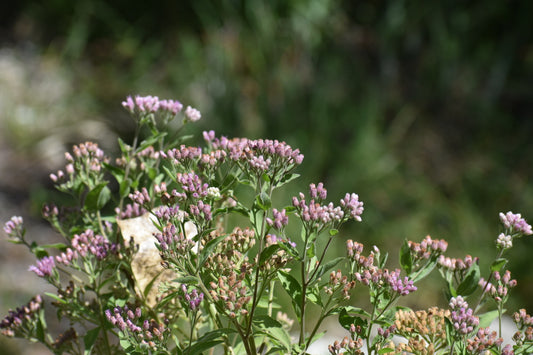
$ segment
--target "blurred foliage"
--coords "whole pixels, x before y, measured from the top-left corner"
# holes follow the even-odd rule
[[[52,0],[44,3],[27,0],[3,17],[4,44],[21,47],[32,43],[40,55],[57,58],[73,77],[71,98],[82,95],[90,98],[90,112],[97,112],[116,133],[129,136],[133,127],[118,103],[128,94],[150,94],[179,99],[202,110],[203,118],[200,129],[212,129],[223,135],[277,138],[301,149],[306,157],[299,186],[323,180],[333,200],[348,190],[359,193],[366,206],[364,222],[345,232],[347,236],[378,245],[384,250],[397,249],[404,238],[420,240],[427,234],[450,241],[450,255],[463,258],[464,253],[480,255],[487,264],[495,253],[494,242],[498,233],[498,212],[512,210],[533,221],[532,155],[533,71],[533,1],[431,1],[417,0],[377,1],[306,0],[156,1]],[[518,279],[517,300],[532,309],[533,275],[529,261],[533,240],[519,240],[510,254],[511,269]],[[428,299],[419,299],[422,308],[427,306]]]

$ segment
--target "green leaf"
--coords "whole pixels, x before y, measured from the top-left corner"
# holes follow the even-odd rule
[[[230,334],[236,331],[228,328],[224,328],[222,329],[217,329],[209,332],[203,335],[203,336],[196,340],[194,344],[185,349],[183,353],[192,355],[196,354],[200,354],[205,351],[225,341],[221,338],[225,335]]]
[[[85,349],[84,354],[88,355],[91,354],[92,349],[97,339],[101,329],[101,327],[97,327],[88,331],[84,337],[84,341]]]
[[[334,236],[338,234],[340,232],[336,229],[330,229],[329,231],[329,235],[332,236]]]
[[[283,271],[278,271],[278,276],[283,287],[287,293],[288,293],[292,300],[293,307],[297,316],[300,321],[301,319],[301,312],[302,292],[302,288],[298,281],[291,275],[287,272]]]
[[[128,179],[127,179],[120,182],[119,187],[119,194],[121,198],[123,198],[129,195],[131,188],[130,190],[131,185],[131,181]]]
[[[499,316],[498,310],[493,310],[480,315],[479,316],[479,327],[482,328],[489,327],[492,322],[495,319]]]
[[[106,170],[108,170],[115,178],[119,184],[122,183],[125,174],[125,170],[122,168],[117,167],[105,162],[102,162],[102,164]]]
[[[368,324],[368,321],[358,316],[353,316],[349,315],[345,308],[339,313],[339,322],[342,327],[348,330],[350,330],[351,324],[353,324],[356,326],[360,326],[362,329],[363,333],[366,333],[366,329]]]
[[[262,192],[256,197],[256,201],[255,205],[260,209],[264,211],[266,211],[271,208],[271,200],[267,193],[266,192]]]
[[[197,277],[188,275],[190,276],[187,276],[179,277],[171,281],[182,284],[191,285],[196,285],[198,284],[198,280]]]
[[[507,264],[508,260],[509,259],[504,258],[500,258],[498,259],[497,259],[492,263],[490,268],[492,272],[498,271],[498,272]]]
[[[285,174],[276,185],[275,188],[278,188],[296,179],[301,175],[295,173],[293,174]]]
[[[480,270],[478,264],[473,264],[470,269],[465,278],[459,285],[457,288],[457,294],[463,296],[468,296],[472,294],[478,287],[480,276]]]
[[[52,244],[46,244],[39,246],[42,248],[53,248],[61,251],[65,251],[67,247],[67,245],[63,243],[56,243]]]
[[[268,259],[281,248],[280,244],[276,243],[269,246],[262,251],[259,258],[259,266],[262,266],[265,262]]]
[[[411,273],[413,265],[412,262],[411,250],[410,248],[407,240],[404,240],[404,242],[400,250],[400,255],[399,259],[401,268],[409,275]]]
[[[270,338],[277,343],[286,349],[285,353],[290,350],[291,346],[291,341],[290,336],[278,321],[268,316],[264,315],[260,315],[253,318],[254,326],[258,327],[262,333],[266,334]]]
[[[96,211],[102,209],[107,203],[111,197],[111,192],[107,185],[107,181],[98,185],[87,194],[85,201],[85,206],[88,210],[92,211]]]
[[[392,348],[383,348],[379,350],[378,349],[378,354],[382,354],[394,352],[396,350]]]
[[[426,264],[423,268],[416,272],[414,278],[411,280],[415,283],[424,278],[433,271],[433,270],[437,264],[437,259],[439,258],[435,255],[433,256],[432,256],[428,264]]]

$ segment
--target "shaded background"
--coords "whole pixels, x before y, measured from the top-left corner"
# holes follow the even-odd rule
[[[484,267],[495,257],[494,241],[499,233],[498,212],[520,212],[533,223],[532,144],[533,122],[533,1],[431,1],[417,0],[377,1],[324,0],[158,1],[51,0],[46,2],[25,1],[0,3],[0,202],[2,222],[21,213],[36,232],[29,237],[46,239],[48,231],[39,219],[40,206],[51,194],[48,173],[63,166],[63,152],[82,140],[95,140],[112,155],[117,135],[132,137],[133,125],[120,103],[129,93],[177,99],[200,109],[204,118],[192,130],[196,133],[212,128],[220,135],[279,139],[301,149],[305,156],[301,179],[279,196],[279,203],[289,203],[289,196],[305,189],[308,183],[323,181],[335,201],[347,191],[357,192],[365,203],[364,223],[347,226],[342,235],[392,252],[392,260],[404,238],[419,241],[427,234],[450,241],[449,256],[479,255]],[[4,247],[0,248],[2,314],[28,300],[42,285],[27,270],[26,251]],[[509,253],[511,271],[518,281],[509,310],[525,305],[531,314],[533,307],[532,238],[523,238]],[[417,309],[442,300],[437,277],[409,301]]]

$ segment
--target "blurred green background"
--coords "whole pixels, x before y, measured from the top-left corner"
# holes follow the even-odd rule
[[[116,150],[114,136],[132,137],[133,125],[120,103],[129,93],[178,99],[201,110],[203,118],[192,131],[213,129],[220,135],[279,139],[301,149],[305,156],[301,179],[278,198],[288,205],[290,196],[313,182],[324,181],[333,201],[348,192],[357,192],[365,203],[364,223],[347,226],[342,235],[393,252],[393,260],[404,238],[419,241],[427,234],[450,241],[449,255],[462,258],[467,254],[480,256],[485,267],[495,255],[494,241],[499,233],[498,212],[520,212],[533,223],[533,140],[533,35],[533,1],[442,1],[408,0],[386,1],[296,0],[160,1],[53,0],[8,2],[0,4],[0,116],[2,147],[12,169],[3,169],[1,190],[10,200],[31,208],[37,221],[39,206],[49,192],[48,172],[62,167],[62,152],[84,139],[96,140],[108,151]],[[509,253],[510,267],[520,286],[513,291],[512,311],[523,305],[533,312],[532,238],[523,238]],[[440,292],[429,284],[411,304],[421,308],[442,300]]]

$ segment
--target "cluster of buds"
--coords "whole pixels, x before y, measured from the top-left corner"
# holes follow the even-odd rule
[[[517,327],[518,331],[513,335],[513,339],[518,346],[533,346],[533,317],[528,314],[525,309],[521,309],[513,314],[513,320]]]
[[[440,268],[441,272],[448,274],[449,273],[453,275],[453,279],[462,280],[464,279],[473,265],[478,263],[479,258],[468,255],[463,259],[458,259],[446,257],[444,255],[440,255],[437,260],[437,266]]]
[[[517,285],[517,281],[515,279],[511,279],[511,274],[509,270],[506,270],[502,276],[498,271],[493,272],[493,276],[498,285],[495,285],[486,281],[481,277],[479,281],[479,285],[482,289],[485,292],[493,298],[496,302],[505,302],[507,298],[509,289],[513,288]]]
[[[499,337],[496,331],[492,331],[488,328],[480,328],[476,334],[476,336],[471,339],[467,339],[467,349],[469,352],[469,354],[478,355],[489,353],[491,348],[496,350],[500,347],[503,342],[503,338]]]
[[[110,254],[118,254],[118,244],[112,243],[106,238],[104,236],[96,234],[92,230],[88,229],[84,233],[74,236],[71,241],[71,247],[67,248],[65,252],[63,252],[59,255],[57,255],[55,259],[58,263],[66,265],[71,265],[72,261],[76,259],[80,256],[85,258],[89,255],[95,256],[97,260],[102,260]]]
[[[513,246],[512,242],[512,238],[513,239],[511,235],[507,235],[503,233],[500,233],[496,241],[496,245],[498,249],[502,249],[503,250],[511,248]]]
[[[238,274],[233,270],[227,275],[220,276],[216,282],[210,282],[211,289],[210,294],[215,302],[222,302],[227,314],[230,318],[236,318],[239,314],[244,315],[248,314],[247,307],[251,299],[250,291],[244,281],[246,273],[240,273]]]
[[[8,237],[13,239],[14,240],[22,240],[24,235],[23,220],[23,218],[19,216],[14,216],[7,222],[6,222],[3,229],[6,234]]]
[[[280,248],[272,255],[266,261],[263,265],[260,265],[260,267],[268,271],[283,268],[292,258],[289,253],[288,254],[284,248]],[[289,246],[293,248],[296,247],[296,243],[293,242],[287,239],[280,238],[273,234],[267,234],[265,238],[266,247],[276,244],[282,243]]]
[[[219,243],[214,251],[207,257],[206,264],[209,269],[217,271],[217,275],[227,275],[235,271],[246,274],[252,271],[246,255],[249,249],[253,247],[256,242],[253,230],[246,228],[243,230],[237,226],[231,234],[225,236],[223,240]],[[215,230],[200,241],[202,250],[208,242],[220,236]]]
[[[143,215],[148,212],[147,211],[147,210],[137,203],[133,202],[135,203],[130,204],[126,204],[123,210],[122,211],[117,207],[115,210],[118,219],[128,219],[138,217]]]
[[[414,282],[406,276],[402,278],[400,275],[401,270],[397,269],[390,271],[387,269],[380,269],[374,266],[373,268],[365,269],[361,272],[356,272],[354,275],[358,281],[365,285],[379,288],[388,287],[394,292],[401,296],[405,296],[417,290],[417,286],[414,286]]]
[[[105,313],[107,320],[115,326],[122,332],[131,334],[133,339],[137,340],[141,346],[148,346],[153,349],[157,349],[157,343],[164,343],[166,335],[170,333],[168,328],[166,328],[164,324],[159,323],[153,319],[141,322],[142,313],[140,308],[138,307],[133,310],[127,306],[121,307],[117,306],[113,310],[107,309]]]
[[[515,214],[510,211],[505,214],[501,213],[499,214],[500,220],[503,225],[507,231],[511,234],[517,234],[517,236],[525,235],[529,235],[533,234],[532,226],[528,224],[525,219],[521,217],[521,214]]]
[[[193,169],[196,162],[202,155],[202,149],[198,147],[193,147],[182,145],[178,148],[171,149],[166,152],[160,152],[160,155],[164,158],[168,160],[173,164],[177,166],[181,165],[186,169]]]
[[[330,277],[329,284],[324,287],[325,292],[330,295],[334,293],[338,290],[342,290],[343,299],[346,300],[350,299],[350,292],[355,286],[355,281],[353,280],[350,281],[347,276],[343,275],[340,270],[330,272]]]
[[[353,324],[351,324],[349,329],[350,337],[346,336],[340,341],[334,341],[334,343],[328,346],[329,353],[334,355],[339,354],[343,354],[362,355],[366,353],[362,350],[361,350],[364,344],[363,340],[360,336],[362,332],[361,326],[356,326]]]
[[[203,300],[204,298],[204,294],[202,293],[198,293],[196,289],[194,289],[190,292],[188,292],[188,287],[184,284],[181,285],[181,290],[183,294],[183,298],[187,304],[190,310],[193,311],[197,310],[200,304]]]
[[[64,173],[63,170],[59,170],[56,174],[50,174],[50,179],[54,182],[62,182],[66,179],[65,172],[69,175],[72,179],[75,173],[77,173],[82,177],[92,179],[98,182],[101,177],[102,169],[102,162],[107,162],[110,160],[104,154],[103,150],[100,149],[96,143],[89,142],[88,142],[73,146],[73,156],[69,152],[65,153],[65,158],[67,161],[67,166],[66,164]]]
[[[242,171],[252,171],[254,176],[259,172],[272,172],[272,175],[282,176],[296,166],[301,164],[303,160],[303,156],[298,149],[294,149],[284,142],[280,142],[276,140],[250,140],[246,138],[239,138],[229,139],[225,137],[216,138],[214,132],[204,132],[204,138],[214,149],[218,149],[226,151],[229,158],[241,165]]]
[[[150,195],[145,187],[144,187],[139,191],[137,190],[132,193],[130,193],[128,197],[132,200],[134,204],[136,204],[145,208],[149,208],[151,203],[151,199]]]
[[[409,339],[409,344],[404,344],[397,348],[398,351],[412,351],[421,347],[436,351],[446,346],[446,323],[445,319],[450,316],[450,311],[441,309],[437,307],[431,307],[427,311],[423,310],[418,311],[408,310],[409,311],[401,310],[397,311],[395,315],[395,323],[396,329],[394,333]],[[431,343],[425,343],[424,339],[431,339]]]
[[[191,122],[195,122],[201,119],[201,115],[200,111],[196,109],[191,107],[192,106],[187,106],[185,113],[186,119]]]
[[[411,242],[413,241],[408,241],[408,245],[411,251],[411,256],[412,254],[414,263],[420,260],[428,259],[433,255],[442,255],[447,249],[448,244],[445,240],[433,239],[428,235],[421,243]]]
[[[155,233],[154,236],[159,244],[159,248],[161,252],[163,258],[173,258],[179,255],[187,255],[188,251],[192,250],[195,247],[196,243],[192,240],[188,238],[182,233],[178,231],[175,225],[171,223],[167,223],[163,228],[161,232]]]
[[[328,349],[329,353],[333,355],[340,354],[344,354],[344,353],[356,355],[362,355],[366,353],[362,350],[364,343],[361,338],[354,339],[350,339],[347,335],[341,341],[335,340],[333,344],[328,345]]]
[[[450,319],[452,323],[454,328],[461,336],[465,336],[473,332],[474,328],[479,325],[479,318],[475,316],[473,310],[468,307],[468,303],[460,296],[451,298],[449,305],[452,311],[451,312]]]
[[[288,216],[286,215],[286,211],[287,210],[283,209],[280,211],[274,208],[272,211],[273,217],[273,219],[269,218],[265,218],[269,226],[271,226],[276,229],[280,230],[284,228],[288,223]]]
[[[135,96],[135,98],[128,96],[126,100],[122,102],[122,106],[132,113],[145,114],[154,113],[158,112],[171,114],[176,116],[182,109],[183,105],[179,101],[175,100],[161,100],[156,96],[147,96],[143,97],[139,96]]]
[[[31,271],[38,275],[40,277],[48,277],[53,275],[55,268],[54,256],[47,256],[37,261],[36,265],[32,265],[29,267],[29,271]]]
[[[10,310],[7,316],[0,322],[0,333],[6,336],[11,337],[17,336],[18,337],[26,335],[31,335],[34,330],[35,326],[34,322],[38,319],[38,314],[42,307],[42,299],[40,295],[36,295],[25,305],[14,310]]]

